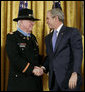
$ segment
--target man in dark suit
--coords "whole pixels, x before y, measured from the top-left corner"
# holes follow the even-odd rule
[[[33,16],[33,11],[30,9],[25,8],[27,9],[25,9],[21,9],[19,12],[18,18],[15,18],[14,21],[19,23],[18,24],[17,31],[10,33],[7,34],[6,47],[7,52],[10,63],[10,67],[8,83],[8,87],[7,91],[42,91],[42,77],[40,76],[35,76],[34,73],[39,72],[33,68],[36,66],[40,66],[39,55],[39,49],[37,41],[35,37],[31,32],[32,32],[33,24],[34,26],[34,21],[38,21],[40,19],[35,19]]]
[[[45,70],[47,72],[49,72],[49,89],[52,91],[78,91],[80,90],[81,82],[81,71],[82,55],[82,38],[78,30],[75,28],[68,27],[64,26],[63,21],[64,23],[64,15],[61,9],[61,8],[57,7],[59,8],[53,8],[53,9],[48,11],[47,14],[47,18],[46,18],[48,26],[49,26],[49,28],[53,30],[52,32],[45,37],[46,50],[47,56],[45,61],[42,67],[41,68]],[[43,74],[44,73],[39,73],[38,76]],[[38,69],[38,67],[35,68]]]

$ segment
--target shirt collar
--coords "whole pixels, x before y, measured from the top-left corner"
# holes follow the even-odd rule
[[[18,27],[17,30],[22,34],[25,36],[31,37],[29,36],[31,36],[30,33],[27,33],[22,30]]]
[[[55,30],[53,31],[58,31],[58,33],[59,33],[63,25],[63,23]]]

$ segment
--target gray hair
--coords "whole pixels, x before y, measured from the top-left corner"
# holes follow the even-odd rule
[[[64,14],[61,9],[57,8],[55,8],[48,11],[49,12],[52,14],[52,18],[56,17],[57,15],[59,19],[59,21],[60,21],[64,23]]]
[[[21,23],[20,19],[17,23],[17,27],[20,27]]]

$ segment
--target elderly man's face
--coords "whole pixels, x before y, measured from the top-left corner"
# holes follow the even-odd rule
[[[33,28],[34,22],[30,20],[21,20],[21,25],[22,25],[25,30],[26,28],[27,33],[31,33],[31,32]]]

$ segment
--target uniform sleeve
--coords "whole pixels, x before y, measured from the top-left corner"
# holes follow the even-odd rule
[[[6,48],[7,54],[10,62],[10,66],[11,65],[15,67],[16,70],[17,68],[17,71],[22,72],[24,68],[25,68],[28,63],[27,59],[23,57],[21,57],[18,51],[17,43],[16,42],[13,36],[8,34],[7,36],[6,43]],[[25,73],[32,73],[32,71],[34,67],[31,63]]]
[[[76,29],[74,29],[72,33],[71,40],[71,47],[73,54],[74,59],[72,60],[74,61],[73,72],[77,72],[79,75],[81,71],[81,66],[83,54],[82,45],[82,38],[79,31]]]

